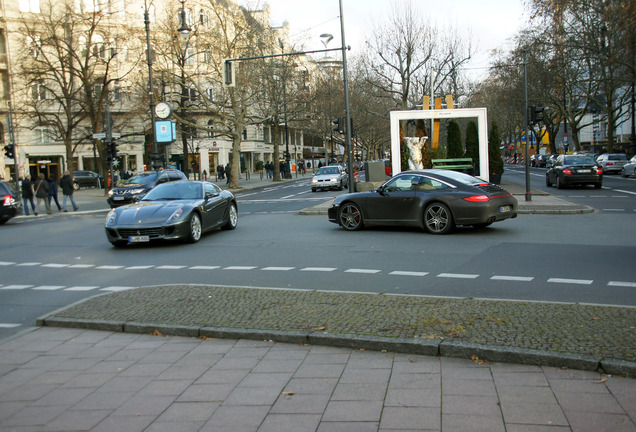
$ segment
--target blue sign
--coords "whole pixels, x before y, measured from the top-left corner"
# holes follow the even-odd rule
[[[168,120],[166,121],[155,121],[155,131],[157,142],[164,143],[168,143],[176,141],[176,123]]]

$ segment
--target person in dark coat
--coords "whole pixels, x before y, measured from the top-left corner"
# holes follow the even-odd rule
[[[52,176],[47,180],[48,182],[49,188],[49,192],[48,201],[50,207],[52,201],[53,199],[59,211],[63,210],[58,200],[58,186],[56,180],[56,176]]]
[[[35,204],[33,200],[34,194],[33,184],[31,180],[31,176],[27,175],[25,179],[22,181],[21,190],[24,203],[24,210],[26,215],[30,215],[28,203],[30,203],[33,213],[37,216]]]
[[[63,176],[60,181],[60,185],[62,189],[63,195],[64,196],[62,206],[64,212],[67,212],[67,198],[70,198],[74,211],[75,211],[79,208],[76,204],[74,200],[73,195],[74,190],[72,177],[70,175],[70,171],[66,170]]]
[[[230,183],[231,171],[231,166],[229,162],[225,167],[224,172],[227,179],[226,185]]]
[[[218,180],[222,180],[224,177],[224,168],[222,164],[219,164],[217,167],[217,174]]]
[[[47,214],[52,214],[51,209],[49,203],[49,185],[45,178],[44,173],[40,173],[34,185],[35,190],[36,204],[36,210],[35,215],[38,215],[37,210],[41,202],[43,202],[45,206]]]

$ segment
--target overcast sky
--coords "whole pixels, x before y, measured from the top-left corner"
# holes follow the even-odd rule
[[[488,54],[492,49],[505,47],[507,39],[523,26],[525,19],[521,0],[342,0],[345,29],[345,43],[352,47],[351,54],[361,51],[366,36],[370,34],[371,24],[388,15],[394,2],[405,3],[410,2],[439,26],[451,24],[460,30],[464,29],[471,30],[473,46],[479,49],[469,67],[484,67],[488,65]],[[339,0],[260,0],[261,4],[268,3],[271,11],[271,25],[278,26],[285,20],[289,21],[292,43],[304,42],[307,49],[322,49],[319,34],[329,33],[335,36],[328,48],[340,47]],[[253,5],[259,0],[240,0],[239,4]]]

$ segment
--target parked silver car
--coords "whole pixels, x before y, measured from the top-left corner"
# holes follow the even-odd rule
[[[332,165],[320,167],[314,176],[313,175],[311,186],[313,192],[324,189],[342,190],[343,188],[348,187],[348,177],[344,169],[339,165]]]
[[[622,177],[636,176],[636,156],[633,156],[628,162],[628,163],[623,166],[620,173]]]
[[[604,174],[613,173],[620,173],[624,165],[626,165],[628,162],[626,154],[622,153],[606,153],[600,155],[596,160],[597,164],[603,168]]]

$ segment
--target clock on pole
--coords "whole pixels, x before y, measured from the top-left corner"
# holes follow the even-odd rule
[[[173,108],[171,104],[167,102],[159,102],[155,107],[155,112],[156,116],[162,119],[164,119],[169,118],[173,111]]]

